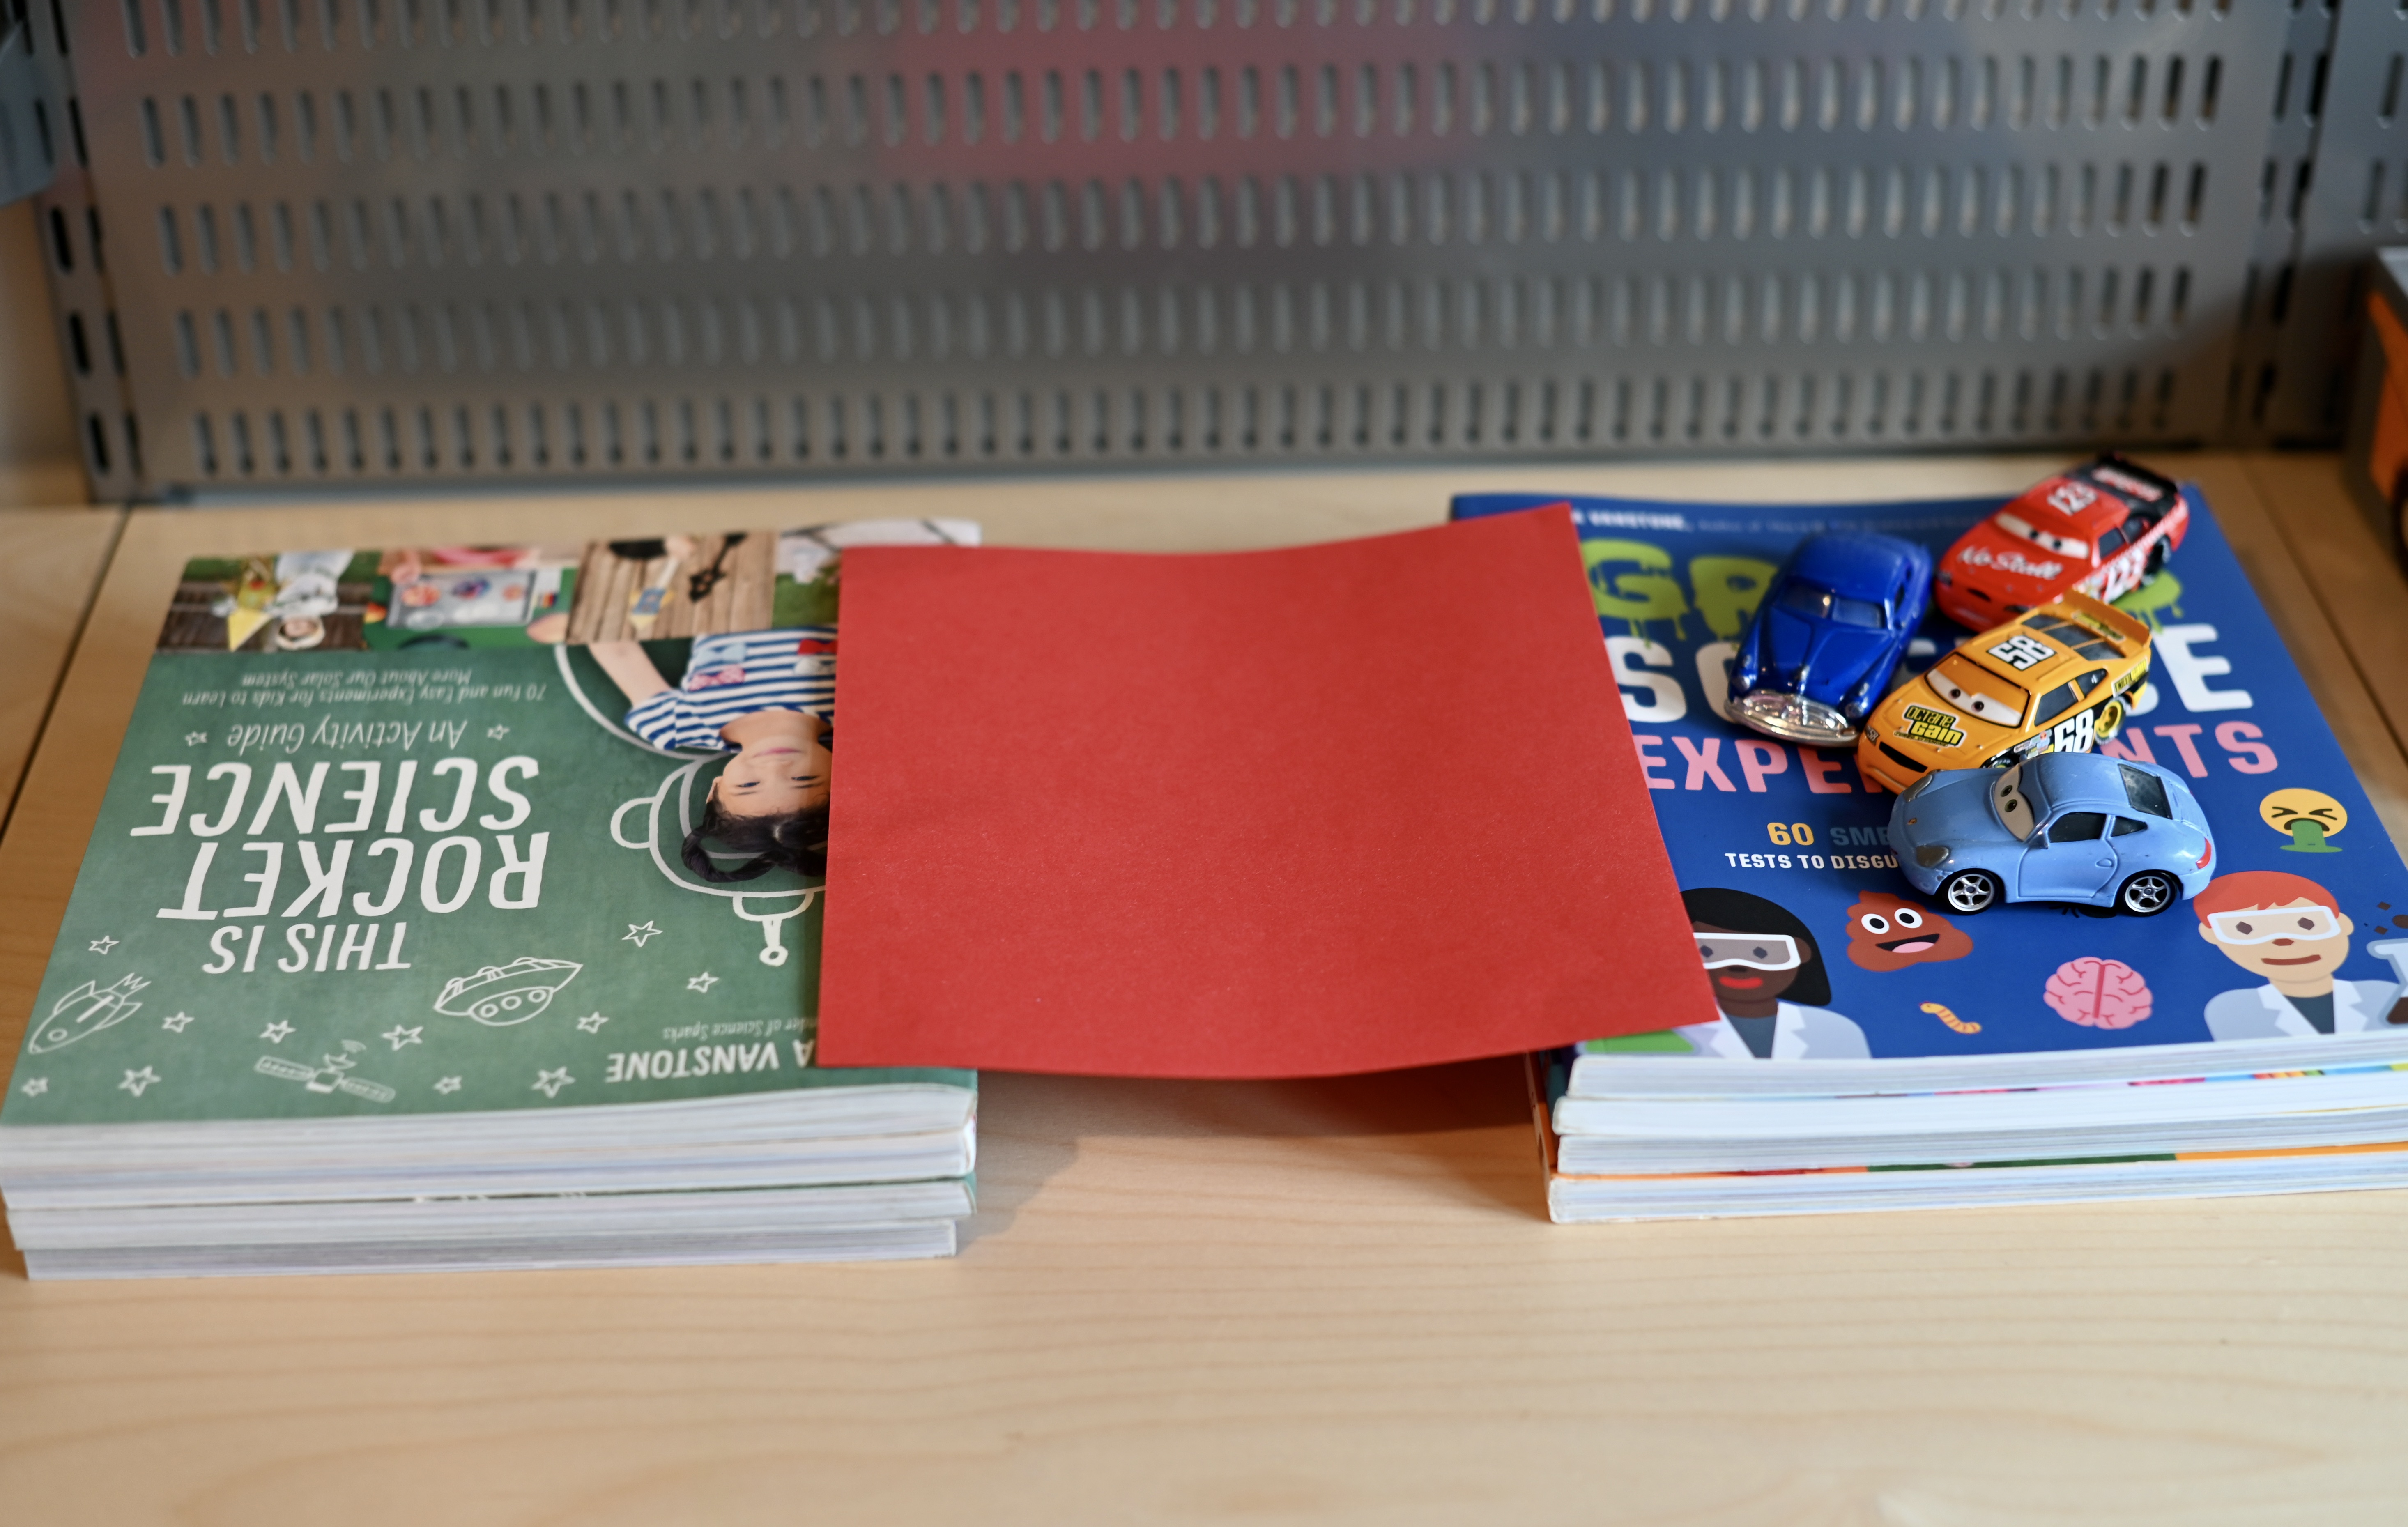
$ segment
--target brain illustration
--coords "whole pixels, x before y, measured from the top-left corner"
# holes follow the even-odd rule
[[[2066,962],[2056,970],[2044,984],[2043,996],[2048,1006],[2066,1020],[2086,1026],[2113,1029],[2128,1028],[2151,1016],[2153,996],[2143,975],[2120,961],[2086,955]]]

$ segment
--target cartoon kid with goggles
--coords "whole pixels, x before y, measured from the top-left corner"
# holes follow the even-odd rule
[[[2218,1041],[2358,1034],[2408,1022],[2408,1002],[2392,980],[2339,980],[2336,974],[2349,956],[2351,927],[2330,891],[2302,877],[2275,871],[2245,871],[2217,878],[2192,901],[2201,938],[2264,984],[2223,992],[2209,1001],[2204,1014],[2212,1037]]]

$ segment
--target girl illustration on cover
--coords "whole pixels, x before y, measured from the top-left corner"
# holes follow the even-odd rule
[[[1716,887],[1684,892],[1683,898],[1721,1016],[1717,1020],[1673,1029],[1699,1055],[1729,1059],[1870,1059],[1864,1033],[1855,1021],[1820,1005],[1830,1001],[1829,982],[1818,947],[1803,922],[1778,904],[1749,893]]]
[[[695,636],[685,674],[674,687],[664,679],[638,642],[595,642],[587,649],[630,700],[624,725],[655,748],[724,750],[732,754],[710,788],[704,817],[683,841],[681,858],[698,878],[717,883],[752,879],[776,867],[809,876],[824,874],[830,788],[836,628],[826,624]],[[705,841],[745,859],[732,869],[720,866]]]
[[[587,649],[629,701],[624,725],[653,748],[731,754],[709,789],[702,818],[681,842],[681,860],[699,879],[719,885],[752,880],[775,869],[813,877],[825,875],[837,642],[837,597],[843,549],[867,546],[976,546],[982,537],[976,522],[944,519],[857,521],[781,531],[774,537],[775,594],[761,608],[728,621],[770,621],[775,628],[693,636],[687,669],[675,686],[665,680],[638,640],[595,641]],[[701,602],[719,576],[716,564],[688,578],[668,578],[668,597]],[[692,539],[673,536],[661,543],[676,566],[695,557]]]

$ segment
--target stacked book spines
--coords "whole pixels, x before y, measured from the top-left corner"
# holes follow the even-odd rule
[[[187,565],[165,619],[0,1115],[0,1183],[33,1277],[394,1270],[948,1255],[974,1199],[976,1076],[957,1069],[830,1069],[817,1060],[815,1017],[828,754],[836,672],[838,570],[848,545],[976,541],[975,525],[912,521],[562,546],[336,548],[200,557]]]

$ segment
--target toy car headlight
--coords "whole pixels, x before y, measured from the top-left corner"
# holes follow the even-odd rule
[[[1942,844],[1928,844],[1918,847],[1914,851],[1914,859],[1919,866],[1928,869],[1936,869],[1949,862],[1954,852],[1949,846]]]
[[[1901,802],[1914,799],[1924,792],[1934,780],[1937,777],[1931,774],[1925,774],[1914,781],[1900,798]]]

